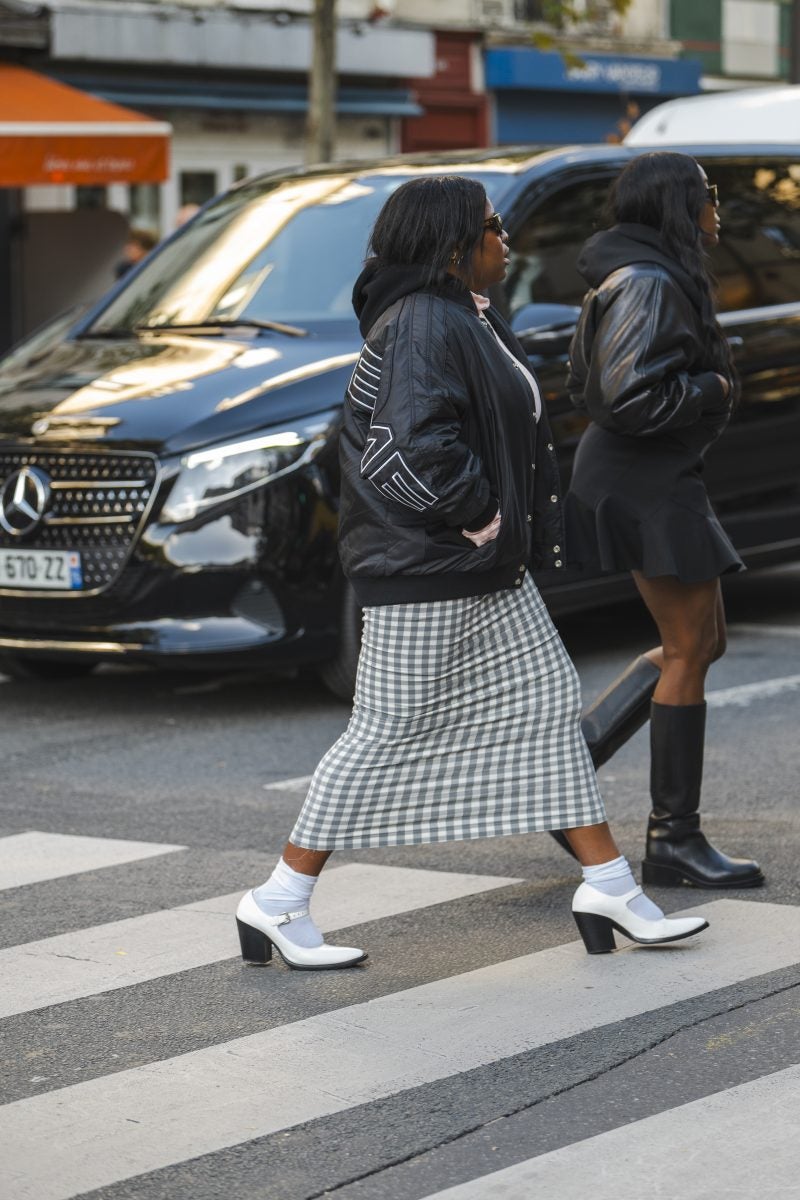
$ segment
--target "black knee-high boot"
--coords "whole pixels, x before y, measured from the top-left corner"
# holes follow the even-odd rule
[[[642,726],[650,715],[650,702],[660,676],[660,669],[645,656],[640,656],[601,694],[583,714],[581,724],[583,734],[589,748],[594,766],[598,768],[610,759]],[[551,831],[551,836],[569,853],[575,856],[563,831]]]
[[[651,885],[679,885],[683,883],[710,888],[752,887],[761,885],[765,879],[757,862],[728,857],[709,843],[701,830],[699,808],[703,768],[706,704],[671,706],[653,702],[651,706],[651,792],[653,808],[648,824],[646,856],[642,864],[642,882]]]

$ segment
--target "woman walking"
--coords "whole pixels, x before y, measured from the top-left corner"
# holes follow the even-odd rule
[[[606,571],[630,571],[659,632],[662,644],[638,660],[587,714],[583,725],[597,766],[650,716],[652,805],[643,870],[644,883],[728,887],[758,886],[764,878],[756,862],[728,857],[708,842],[701,830],[699,813],[706,712],[704,687],[707,670],[725,651],[725,620],[719,577],[744,566],[713,512],[702,479],[704,454],[728,423],[736,385],[727,342],[717,322],[704,248],[719,241],[718,193],[694,158],[662,151],[635,157],[620,174],[609,199],[613,227],[594,235],[585,245],[577,266],[589,285],[570,352],[571,370],[568,384],[574,405],[592,418],[576,454],[567,511],[572,559],[598,563]]]
[[[340,553],[345,573],[364,609],[364,630],[353,713],[348,728],[320,762],[282,858],[267,883],[244,896],[237,913],[243,958],[265,963],[276,946],[289,966],[312,969],[352,966],[367,956],[358,948],[326,946],[307,909],[316,880],[332,850],[458,840],[563,828],[585,875],[573,901],[575,918],[590,954],[613,950],[615,927],[637,942],[656,943],[687,937],[707,926],[701,918],[668,919],[640,892],[609,831],[588,750],[581,734],[579,681],[532,581],[529,565],[560,560],[562,537],[555,457],[537,385],[509,328],[490,306],[484,292],[507,273],[507,237],[479,182],[458,177],[416,179],[400,187],[384,205],[372,233],[372,257],[356,284],[353,297],[365,343],[347,390],[341,446]]]

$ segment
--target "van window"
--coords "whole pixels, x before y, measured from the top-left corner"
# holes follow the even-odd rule
[[[718,282],[719,310],[724,311],[800,302],[800,158],[797,162],[760,160],[758,164],[704,162],[710,182],[718,184],[720,199],[721,241],[711,252],[712,268]]]
[[[511,239],[510,265],[504,288],[510,316],[525,305],[539,303],[579,306],[588,286],[578,272],[576,262],[583,243],[601,224],[601,216],[613,176],[600,176],[573,182],[546,198],[532,211]]]

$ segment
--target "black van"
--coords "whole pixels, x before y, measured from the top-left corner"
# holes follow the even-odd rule
[[[575,269],[578,247],[597,225],[610,181],[638,147],[594,146],[556,149],[518,148],[332,166],[247,180],[209,204],[76,324],[65,320],[21,345],[0,364],[0,670],[9,674],[52,678],[86,672],[103,660],[228,667],[312,663],[339,695],[350,693],[358,644],[359,612],[339,573],[336,545],[338,470],[336,445],[342,398],[361,344],[349,297],[375,216],[391,190],[418,173],[463,173],[480,178],[511,235],[511,266],[495,297],[520,335],[543,386],[567,484],[574,450],[584,426],[564,392],[566,352],[584,286]],[[708,459],[707,477],[715,508],[744,558],[754,566],[798,557],[800,544],[800,148],[691,148],[719,189],[724,240],[714,253],[723,319],[743,381],[743,403]],[[619,576],[593,577],[568,567],[538,581],[555,612],[578,609],[627,594],[629,580]]]

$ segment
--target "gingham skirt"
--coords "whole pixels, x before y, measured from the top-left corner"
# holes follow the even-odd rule
[[[296,845],[312,849],[362,848],[471,839],[588,825],[606,820],[589,752],[580,730],[580,686],[578,677],[529,573],[521,587],[478,597],[366,608],[353,712],[347,729],[320,761],[290,839]]]

